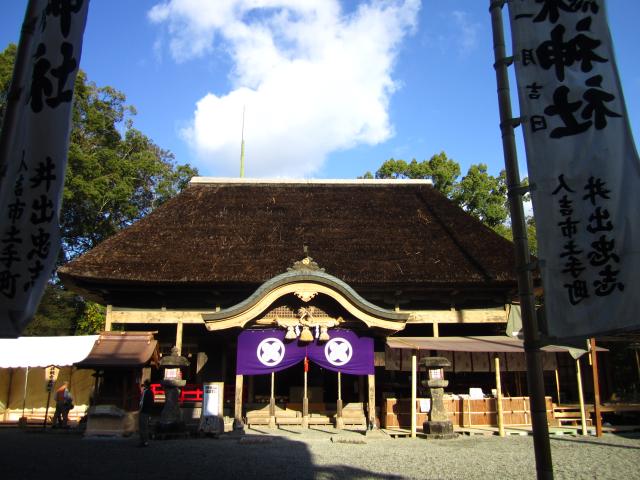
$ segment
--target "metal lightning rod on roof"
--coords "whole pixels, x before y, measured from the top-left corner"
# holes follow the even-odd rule
[[[244,178],[244,128],[245,112],[246,106],[243,106],[242,124],[241,143],[240,167],[240,178]]]

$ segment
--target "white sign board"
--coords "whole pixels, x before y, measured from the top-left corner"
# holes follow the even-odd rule
[[[538,236],[539,259],[542,275],[549,336],[559,338],[586,337],[640,326],[640,284],[636,279],[640,268],[640,163],[631,134],[608,27],[604,0],[570,1],[511,0],[509,7],[518,91],[532,196]]]
[[[203,432],[212,433],[224,433],[223,407],[224,383],[220,382],[203,383],[203,395],[202,410],[199,430]]]

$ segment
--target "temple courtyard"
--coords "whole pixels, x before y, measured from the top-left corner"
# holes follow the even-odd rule
[[[80,479],[109,480],[233,478],[242,479],[425,479],[536,478],[532,436],[528,435],[509,435],[504,438],[482,435],[462,435],[454,440],[443,441],[403,438],[394,439],[384,434],[365,436],[361,433],[322,428],[305,430],[292,427],[273,431],[266,429],[251,429],[242,437],[169,439],[152,441],[149,447],[137,448],[137,438],[85,437],[74,431],[6,428],[0,429],[0,462],[3,480],[24,479]],[[602,437],[566,435],[552,435],[550,439],[553,457],[555,478],[578,479],[627,479],[640,478],[640,432],[608,433]]]

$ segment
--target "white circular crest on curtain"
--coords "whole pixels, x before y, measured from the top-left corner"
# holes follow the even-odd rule
[[[284,357],[285,351],[285,347],[282,341],[276,338],[269,337],[261,341],[257,348],[257,358],[262,364],[268,367],[272,367],[280,364]]]
[[[337,338],[333,338],[326,343],[324,350],[325,356],[328,362],[335,366],[343,366],[349,362],[353,354],[353,348],[349,341],[343,338]]]

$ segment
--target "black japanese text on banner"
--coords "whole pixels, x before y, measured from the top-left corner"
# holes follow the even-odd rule
[[[629,126],[606,17],[604,0],[569,1],[512,0],[509,5],[518,91],[538,238],[539,257],[543,280],[545,305],[550,336],[563,338],[592,336],[596,334],[640,326],[640,283],[636,280],[640,267],[640,164]]]
[[[12,131],[8,158],[3,159],[7,169],[0,185],[0,336],[18,336],[32,317],[54,266],[60,248],[59,215],[67,156],[74,83],[79,66],[83,35],[86,22],[89,0],[61,0],[57,1],[37,0],[37,8],[40,13],[33,40],[19,107],[13,124],[2,126]]]

